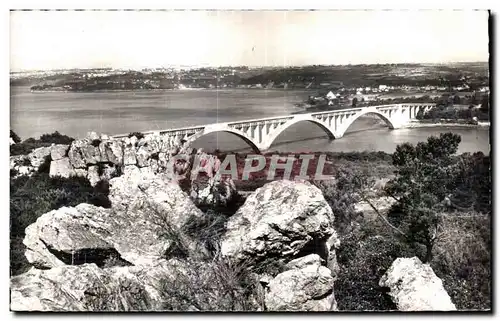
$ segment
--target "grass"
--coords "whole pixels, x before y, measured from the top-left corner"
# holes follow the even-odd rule
[[[41,172],[29,176],[19,176],[10,180],[10,209],[11,265],[11,274],[16,275],[22,273],[30,267],[24,256],[25,247],[22,243],[26,227],[34,222],[43,214],[55,209],[65,206],[75,206],[81,203],[88,203],[107,208],[111,206],[110,200],[108,199],[109,191],[109,184],[103,181],[99,182],[95,187],[92,187],[86,178],[78,177],[65,178],[59,177],[49,177],[48,173]]]
[[[175,269],[172,274],[162,280],[160,291],[163,299],[162,309],[176,311],[255,311],[263,308],[263,291],[256,277],[242,265],[237,265],[218,256],[210,262],[203,262],[187,260],[182,262],[186,269]]]

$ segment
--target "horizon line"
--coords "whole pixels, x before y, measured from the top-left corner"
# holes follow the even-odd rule
[[[76,67],[62,68],[40,69],[26,69],[10,70],[9,73],[20,72],[49,71],[83,70],[103,69],[118,70],[125,70],[134,71],[146,69],[156,69],[161,68],[165,69],[188,68],[239,68],[243,67],[250,68],[279,68],[312,67],[318,66],[321,67],[340,66],[381,65],[436,65],[459,64],[489,63],[489,60],[483,61],[477,60],[479,61],[460,61],[438,62],[402,62],[370,63],[358,63],[336,64],[318,64],[296,65],[221,65],[179,65],[157,66],[131,67],[106,67],[102,66],[98,67]]]

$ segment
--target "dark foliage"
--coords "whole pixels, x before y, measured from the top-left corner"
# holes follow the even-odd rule
[[[187,274],[179,270],[174,270],[172,275],[162,280],[162,285],[160,289],[163,300],[163,309],[177,311],[256,311],[260,306],[262,309],[263,292],[256,278],[242,265],[237,265],[221,257],[216,257],[212,262],[201,262],[187,260],[182,264],[187,266]]]
[[[21,138],[12,130],[10,130],[10,138],[12,138],[14,142],[15,143],[17,144],[21,142]]]
[[[219,250],[219,245],[222,236],[226,230],[225,225],[229,217],[221,213],[210,210],[209,209],[202,218],[193,218],[187,221],[187,222],[183,227],[183,233],[196,240],[208,250],[211,255],[215,255]]]
[[[46,173],[46,174],[50,173],[51,155],[47,155],[44,159],[44,162],[39,166],[38,171],[40,173]]]
[[[91,145],[95,147],[99,147],[99,146],[101,142],[101,140],[99,139],[94,139],[93,141],[92,139]]]
[[[399,230],[396,230],[405,237],[406,241],[419,243],[425,245],[427,249],[427,253],[424,259],[425,263],[432,259],[432,251],[437,235],[440,223],[439,214],[446,208],[443,202],[449,193],[449,187],[456,173],[453,156],[456,152],[461,139],[459,135],[448,133],[429,137],[426,143],[420,142],[415,146],[408,143],[398,145],[393,156],[393,163],[396,167],[396,177],[387,184],[386,192],[398,200],[389,213],[388,217]]]
[[[321,181],[315,181],[314,183],[322,192],[325,198],[332,210],[335,218],[334,225],[337,232],[342,236],[347,234],[350,232],[362,213],[356,212],[354,205],[361,200],[358,193],[364,187],[359,175],[348,169],[342,169],[337,172],[335,176],[335,180]]]
[[[35,173],[32,177],[20,176],[10,180],[10,230],[11,240],[22,240],[27,226],[35,222],[38,217],[45,213],[63,206],[75,206],[81,203],[88,203],[109,208],[111,204],[108,198],[109,190],[109,186],[104,182],[97,183],[96,187],[92,187],[86,178],[78,177],[65,178],[59,177],[51,177],[46,173]],[[11,244],[11,274],[15,275],[23,272],[23,267],[28,267],[24,255],[18,255],[25,251],[22,242],[13,241]],[[22,245],[22,249],[17,247]]]
[[[458,309],[491,309],[492,282],[491,263],[490,265],[492,243],[491,234],[491,221],[489,216],[469,213],[455,213],[446,216],[443,221],[443,230],[446,236],[438,239],[435,248],[435,257],[430,263],[436,275],[443,280],[443,285]]]
[[[97,164],[97,172],[99,176],[102,176],[104,172],[105,168],[105,164],[104,164],[100,162],[98,163]]]
[[[339,310],[349,310],[353,311],[368,310],[394,310],[397,308],[387,293],[387,289],[381,288],[378,284],[380,279],[391,265],[394,260],[399,257],[411,256],[414,253],[403,243],[397,239],[359,232],[359,234],[344,239],[341,247],[337,252],[337,256],[340,269],[339,273],[335,286],[335,296],[337,300]]]
[[[55,133],[49,134],[45,134],[41,136],[39,140],[43,143],[58,144],[63,144],[67,145],[71,144],[74,140],[74,138],[61,134],[57,131],[53,132]]]
[[[30,159],[26,157],[26,158],[23,159],[21,163],[22,166],[31,166],[31,162]]]
[[[64,144],[69,145],[75,139],[68,136],[63,135],[56,131],[51,134],[45,134],[41,136],[38,140],[33,138],[29,138],[19,143],[14,144],[10,146],[10,156],[20,155],[24,155],[28,154],[34,150],[41,147],[47,147],[53,144]]]
[[[139,140],[143,138],[144,138],[144,134],[140,132],[133,132],[129,134],[128,137],[130,138],[134,136]]]

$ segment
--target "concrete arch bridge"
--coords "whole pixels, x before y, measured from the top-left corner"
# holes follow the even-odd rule
[[[279,117],[275,117],[211,124],[182,128],[143,132],[144,135],[166,135],[176,137],[187,142],[191,142],[205,135],[216,132],[226,132],[231,133],[239,137],[249,144],[256,152],[262,152],[269,149],[274,141],[281,133],[294,124],[301,122],[310,122],[315,124],[324,130],[325,134],[332,139],[337,139],[341,138],[354,121],[360,117],[367,114],[377,115],[392,129],[404,128],[411,120],[416,119],[417,114],[421,109],[425,112],[436,106],[433,104],[392,104],[390,105],[385,105],[316,112],[304,114],[287,115]],[[113,136],[119,138],[129,136],[125,134]]]

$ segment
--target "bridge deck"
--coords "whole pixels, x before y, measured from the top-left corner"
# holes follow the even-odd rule
[[[157,134],[162,135],[170,133],[194,133],[203,130],[208,126],[216,124],[220,126],[226,125],[229,126],[252,124],[272,121],[287,120],[300,115],[309,115],[314,116],[331,114],[338,115],[345,115],[359,112],[366,108],[386,109],[393,108],[413,106],[434,106],[434,104],[420,103],[409,103],[407,104],[393,104],[363,107],[340,109],[300,114],[295,114],[254,119],[240,120],[210,124],[178,128],[173,128],[141,132],[142,134],[147,135]],[[129,133],[125,134],[112,135],[115,138],[121,138],[128,137]]]

